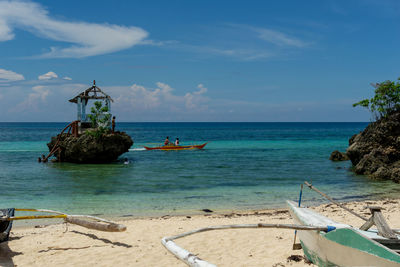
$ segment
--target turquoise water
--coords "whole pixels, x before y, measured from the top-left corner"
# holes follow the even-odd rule
[[[315,186],[341,201],[392,196],[400,193],[399,186],[391,182],[375,181],[363,176],[357,176],[350,172],[351,162],[334,163],[328,160],[330,153],[336,149],[344,151],[351,136],[365,128],[368,123],[118,123],[117,128],[128,133],[135,141],[134,146],[117,161],[111,164],[93,164],[81,165],[65,163],[37,164],[37,157],[48,152],[46,144],[50,138],[64,128],[67,123],[0,123],[0,178],[1,190],[0,199],[1,207],[26,207],[53,209],[75,214],[101,214],[107,216],[135,215],[188,214],[195,213],[204,208],[220,211],[283,207],[286,199],[297,199],[300,184],[306,180],[312,180]],[[172,140],[179,136],[182,145],[209,142],[204,150],[188,151],[144,151],[143,145],[162,142],[168,134]],[[318,201],[322,198],[308,190],[305,194],[305,201]],[[126,157],[131,162],[125,166],[121,160]]]

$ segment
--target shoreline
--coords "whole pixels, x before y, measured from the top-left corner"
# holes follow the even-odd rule
[[[12,229],[9,242],[0,244],[0,266],[39,266],[48,265],[53,266],[57,264],[79,266],[186,266],[166,250],[161,244],[161,238],[178,234],[191,230],[214,225],[253,223],[293,223],[287,209],[264,209],[249,211],[235,211],[231,213],[213,213],[194,215],[169,215],[149,217],[118,219],[118,222],[127,226],[127,232],[115,233],[101,232],[80,227],[75,225],[58,223],[43,227],[16,227]],[[219,266],[313,266],[304,262],[302,250],[292,251],[294,231],[278,229],[232,229],[228,230],[205,232],[181,239],[176,243],[184,248],[204,259]],[[345,203],[347,207],[366,216],[369,211],[364,208],[368,205],[384,207],[383,214],[392,228],[400,228],[400,198],[392,199],[358,201]],[[364,221],[331,204],[324,204],[311,208],[334,220],[356,226],[361,226]],[[292,254],[301,260],[297,262],[287,260]]]
[[[74,213],[66,212],[70,215],[74,214],[79,215],[88,215],[95,216],[110,220],[120,221],[140,219],[157,218],[165,216],[171,216],[175,217],[184,216],[192,216],[208,214],[223,215],[231,213],[242,213],[261,212],[271,210],[287,209],[286,201],[284,205],[270,204],[265,204],[262,206],[270,206],[267,208],[242,208],[244,209],[236,208],[224,208],[218,209],[210,208],[211,213],[204,212],[203,209],[210,209],[206,206],[201,209],[164,210],[166,212],[154,212],[145,214],[141,213],[136,215],[127,213],[115,215],[117,214],[85,213]],[[357,196],[353,196],[344,198],[332,198],[336,201],[342,204],[355,203],[369,201],[394,200],[400,199],[400,197],[395,197],[399,194],[396,192],[391,192],[387,193],[377,193],[373,195],[368,195],[368,198],[357,198]],[[316,207],[325,204],[330,203],[330,201],[322,197],[317,193],[311,193],[318,197],[317,198],[305,199],[303,191],[302,205],[309,207]],[[43,219],[39,220],[31,220],[36,221],[46,222],[48,219]],[[297,202],[299,198],[289,199],[296,202]],[[50,222],[55,220],[49,219],[48,221]],[[58,211],[62,212],[64,211],[60,210]],[[20,216],[17,213],[16,216]],[[261,206],[260,204],[256,206]]]
[[[284,207],[277,207],[273,205],[272,207],[260,209],[253,208],[245,209],[217,209],[210,212],[206,212],[202,210],[183,210],[180,212],[169,212],[157,214],[140,215],[124,214],[120,215],[94,214],[77,214],[80,215],[90,215],[113,221],[120,222],[138,220],[155,219],[167,217],[187,217],[218,215],[226,217],[235,215],[242,216],[248,216],[266,213],[268,214],[272,211],[283,210],[287,210],[286,203],[285,203]],[[58,224],[62,224],[64,219],[37,219],[35,220],[29,220],[15,221],[13,224],[13,228],[27,228],[35,226],[46,226]],[[344,205],[358,203],[364,203],[372,201],[376,202],[381,201],[395,201],[400,200],[400,197],[396,197],[389,195],[379,194],[373,198],[356,200],[346,201],[335,200]],[[302,206],[312,208],[316,208],[320,206],[330,204],[331,202],[323,198],[319,199],[313,200],[302,200]],[[293,200],[297,203],[298,199]],[[17,213],[16,216],[20,216]]]

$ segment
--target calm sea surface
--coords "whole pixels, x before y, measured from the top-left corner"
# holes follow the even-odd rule
[[[399,186],[391,182],[374,181],[364,176],[357,176],[350,172],[351,162],[334,163],[328,160],[330,153],[336,149],[344,151],[351,136],[365,128],[368,123],[117,123],[117,129],[127,132],[133,139],[135,143],[128,153],[121,156],[120,161],[109,164],[93,164],[81,165],[65,163],[53,163],[39,164],[36,159],[42,154],[48,154],[46,143],[63,129],[68,123],[0,123],[0,207],[41,208],[60,210],[72,214],[101,214],[105,216],[180,214],[197,213],[204,208],[220,211],[284,207],[286,199],[297,200],[300,185],[303,181],[312,179],[315,186],[341,201],[392,196],[400,193]],[[154,146],[164,140],[167,135],[173,140],[178,136],[183,144],[198,144],[209,142],[204,150],[188,151],[145,151],[142,145]],[[322,198],[307,189],[304,193],[304,201],[318,201]],[[129,165],[122,164],[125,157],[131,161]]]

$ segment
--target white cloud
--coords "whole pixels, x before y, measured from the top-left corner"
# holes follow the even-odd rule
[[[191,109],[198,109],[196,108],[204,109],[208,107],[206,106],[201,104],[205,102],[205,100],[201,95],[205,94],[206,93],[208,89],[203,86],[203,84],[199,84],[197,87],[199,88],[199,90],[194,92],[185,94],[184,98],[185,100],[185,104],[186,108]]]
[[[64,21],[50,17],[47,10],[40,5],[29,1],[9,1],[0,1],[0,41],[12,40],[14,37],[13,29],[16,28],[26,30],[40,37],[61,42],[72,43],[73,45],[69,47],[51,47],[49,52],[41,55],[42,58],[65,58],[69,57],[76,58],[105,54],[129,48],[142,42],[148,36],[147,32],[140,28],[131,26],[132,27],[121,26],[109,24],[99,24],[83,22],[70,22]]]
[[[293,30],[283,31],[274,30],[271,28],[265,28],[240,24],[234,24],[228,23],[221,26],[206,27],[207,31],[203,34],[207,37],[208,42],[203,44],[199,38],[192,41],[192,44],[186,43],[175,43],[171,48],[179,49],[180,52],[187,51],[196,53],[228,57],[237,60],[248,61],[267,60],[272,58],[285,57],[294,51],[307,47],[313,43],[304,41],[301,37],[303,33],[298,33],[299,38],[290,32],[297,33]]]
[[[285,46],[304,47],[308,45],[308,44],[299,39],[296,38],[288,35],[282,32],[276,31],[270,29],[264,28],[259,28],[251,27],[251,29],[259,34],[258,37],[261,39],[279,46]]]
[[[67,77],[63,77],[64,80],[70,80],[68,81],[72,80],[72,78],[65,76]]]
[[[135,84],[131,86],[131,88],[129,100],[134,107],[142,107],[146,109],[151,108],[149,109],[159,106],[160,102],[159,96],[160,92],[160,89],[150,90],[149,90],[142,86]]]
[[[205,93],[209,90],[206,88],[205,88],[203,84],[199,84],[197,87],[199,88],[199,91],[193,93],[193,94],[200,95]]]
[[[24,101],[20,103],[12,109],[13,112],[30,111],[34,110],[37,111],[39,110],[39,103],[43,103],[46,102],[46,98],[50,95],[50,90],[45,86],[39,85],[31,88],[32,90],[28,95],[28,96]]]
[[[49,72],[39,76],[38,77],[39,80],[44,80],[57,79],[58,77],[59,76],[55,73],[51,71]]]
[[[142,112],[146,111],[148,113],[174,113],[198,111],[207,109],[207,103],[208,99],[204,95],[208,90],[201,84],[197,85],[197,90],[194,90],[183,95],[175,94],[173,89],[170,85],[160,82],[156,83],[157,88],[147,88],[141,85],[133,84],[130,88],[122,87],[112,87],[110,93],[115,96],[115,100],[116,104],[128,112]]]
[[[48,96],[50,91],[44,86],[35,86],[32,88],[33,92],[33,93],[30,94],[28,99],[42,99],[40,100],[45,101],[47,96]]]
[[[16,73],[12,71],[3,69],[0,69],[0,82],[8,82],[24,80],[25,79],[23,75],[21,74]]]
[[[161,108],[165,108],[166,106],[177,105],[183,100],[178,97],[172,94],[173,88],[164,83],[156,82],[157,88],[153,89],[146,88],[142,86],[135,84],[130,87],[130,95],[129,100],[134,107],[142,108],[147,109]]]
[[[12,32],[11,28],[6,24],[5,20],[0,18],[0,41],[5,41],[12,40],[14,38],[14,34]]]
[[[282,47],[296,47],[300,48],[305,47],[310,44],[300,39],[286,33],[282,31],[274,30],[271,29],[239,24],[227,24],[234,29],[243,30],[254,32],[257,34],[257,38],[272,44]]]
[[[269,58],[273,56],[273,53],[269,51],[265,51],[261,49],[254,49],[240,48],[222,49],[213,47],[205,46],[204,47],[198,46],[185,46],[188,48],[193,50],[197,52],[207,53],[224,56],[231,57],[247,61],[249,61]]]

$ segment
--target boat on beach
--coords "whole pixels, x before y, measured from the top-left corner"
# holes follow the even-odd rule
[[[304,207],[299,207],[297,203],[287,200],[289,211],[296,223],[306,226],[332,226],[337,229],[328,232],[320,231],[307,231],[299,230],[298,233],[303,251],[307,258],[315,264],[319,266],[370,266],[389,267],[400,266],[400,235],[389,228],[392,234],[390,237],[384,237],[381,231],[374,229],[368,229],[375,223],[378,229],[385,228],[381,223],[377,224],[374,218],[374,212],[370,220],[360,228],[356,228],[349,225],[336,222],[324,216]],[[381,215],[379,210],[375,218]]]
[[[206,145],[208,143],[203,143],[205,144],[197,145],[192,145],[184,146],[178,145],[178,146],[171,144],[173,145],[167,145],[155,147],[149,147],[145,146],[143,147],[147,150],[188,150],[199,149],[203,149]]]
[[[400,267],[400,231],[391,229],[386,222],[381,212],[382,208],[372,206],[368,207],[373,215],[368,219],[358,214],[339,203],[317,189],[312,184],[305,182],[308,187],[317,192],[335,204],[356,216],[365,221],[361,227],[357,228],[350,225],[336,222],[316,212],[301,206],[301,201],[303,185],[301,187],[299,202],[297,203],[287,200],[288,207],[295,224],[263,224],[265,223],[251,224],[221,225],[202,228],[190,231],[170,237],[163,237],[162,242],[163,246],[174,255],[189,266],[196,267],[217,267],[215,265],[197,257],[195,253],[190,252],[173,242],[177,239],[198,233],[209,231],[220,230],[246,228],[269,228],[292,229],[296,230],[295,239],[298,233],[300,240],[300,244],[293,244],[293,249],[303,249],[305,255],[309,261],[321,267],[331,267],[335,266],[358,267],[364,266],[375,267]],[[378,229],[370,229],[374,224]]]
[[[8,240],[9,236],[12,226],[12,221],[1,220],[3,219],[1,218],[8,218],[12,216],[14,216],[15,209],[11,208],[9,209],[0,209],[0,243]]]

